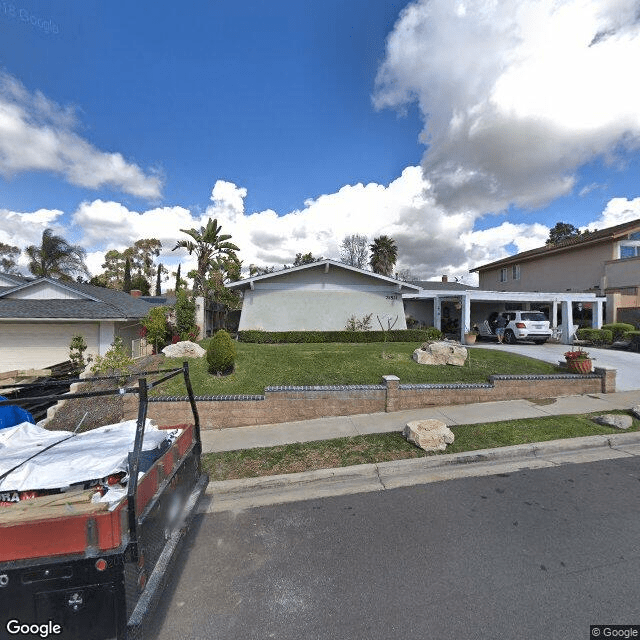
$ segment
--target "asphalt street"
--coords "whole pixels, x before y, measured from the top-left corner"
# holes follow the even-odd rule
[[[158,608],[157,626],[151,636],[159,640],[358,639],[528,638],[563,639],[589,638],[589,624],[640,624],[640,469],[637,456],[438,482],[383,491],[200,515],[181,554],[178,569]]]

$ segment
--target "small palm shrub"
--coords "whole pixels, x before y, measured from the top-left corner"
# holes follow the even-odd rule
[[[207,360],[209,373],[214,374],[221,374],[230,373],[234,367],[236,355],[236,346],[228,332],[221,330],[214,334],[207,346]]]

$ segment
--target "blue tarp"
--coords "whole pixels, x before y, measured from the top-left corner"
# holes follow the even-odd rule
[[[36,423],[32,415],[27,411],[15,405],[4,405],[0,407],[0,429],[2,429],[15,426],[22,423],[27,422],[34,424]],[[0,395],[0,402],[9,399]]]

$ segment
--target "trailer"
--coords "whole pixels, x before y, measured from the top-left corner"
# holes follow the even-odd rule
[[[144,638],[151,618],[208,481],[201,468],[201,448],[199,417],[189,377],[188,363],[184,363],[182,368],[144,373],[162,376],[151,383],[146,376],[139,378],[137,386],[101,391],[69,393],[58,397],[64,399],[99,397],[114,394],[138,394],[139,402],[134,438],[128,454],[128,480],[121,499],[114,503],[91,502],[92,489],[48,494],[0,507],[0,639],[35,637],[81,640],[130,640]],[[193,413],[193,424],[160,427],[174,429],[169,447],[152,463],[144,459],[143,444],[147,422],[148,390],[182,373]],[[74,435],[62,438],[59,442],[69,441]],[[43,450],[62,445],[54,443]]]

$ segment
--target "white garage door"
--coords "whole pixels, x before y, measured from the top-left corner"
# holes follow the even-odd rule
[[[87,352],[98,353],[99,335],[99,323],[0,323],[0,372],[18,369],[41,368],[69,360],[69,347],[72,337],[79,334],[83,336],[88,346]]]

